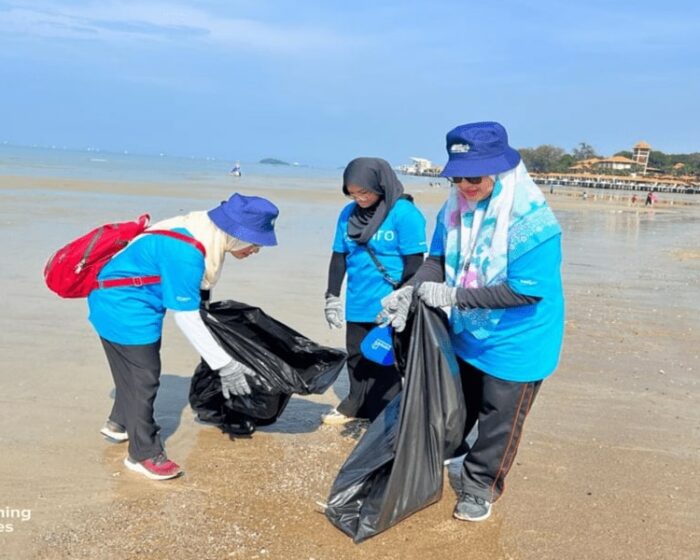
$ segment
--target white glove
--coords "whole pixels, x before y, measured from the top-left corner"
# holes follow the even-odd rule
[[[342,301],[339,297],[331,295],[327,295],[324,311],[326,320],[330,329],[341,329],[344,324],[344,314]]]
[[[407,317],[412,299],[413,291],[413,286],[405,286],[392,292],[381,300],[382,309],[376,318],[376,322],[384,326],[392,325],[396,332],[401,332],[405,329]]]
[[[451,287],[444,283],[434,282],[423,282],[417,289],[417,296],[430,307],[451,307],[457,305],[457,287]]]
[[[231,362],[219,370],[219,375],[221,379],[221,387],[224,398],[229,399],[231,395],[247,395],[251,393],[251,389],[246,379],[246,375],[253,376],[255,375],[251,369],[236,360],[232,360]]]

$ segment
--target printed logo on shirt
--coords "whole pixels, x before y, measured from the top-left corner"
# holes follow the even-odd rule
[[[191,297],[183,296],[176,296],[176,301],[181,302],[188,302],[192,300],[192,298]]]
[[[379,241],[383,240],[389,242],[393,241],[396,237],[394,230],[383,230],[379,229],[372,237],[373,240]]]
[[[520,284],[531,286],[536,285],[539,283],[535,280],[529,280],[525,279],[520,281]]]

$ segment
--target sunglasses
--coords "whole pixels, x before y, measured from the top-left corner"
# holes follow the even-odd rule
[[[361,199],[365,199],[374,194],[372,191],[364,190],[354,193],[349,193],[345,195],[347,198],[355,200]]]
[[[482,182],[483,177],[451,177],[450,176],[449,181],[454,184],[459,184],[463,181],[465,180],[469,183],[474,185],[479,184]]]

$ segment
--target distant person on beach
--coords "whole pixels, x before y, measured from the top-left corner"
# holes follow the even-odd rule
[[[254,377],[254,372],[224,351],[206,327],[200,315],[200,289],[209,290],[219,278],[226,252],[241,260],[259,252],[260,247],[277,245],[274,225],[279,210],[265,198],[235,194],[209,212],[197,211],[156,223],[148,229],[172,230],[194,238],[206,251],[206,256],[193,245],[162,235],[141,235],[109,261],[99,274],[98,280],[151,276],[160,276],[160,282],[148,285],[95,289],[88,295],[89,319],[99,336],[107,357],[116,388],[113,408],[100,433],[115,442],[128,441],[128,455],[123,462],[127,468],[155,480],[171,479],[183,473],[178,464],[167,458],[154,417],[154,407],[161,371],[160,351],[163,321],[166,310],[172,311],[175,321],[192,345],[213,370],[218,370],[224,397],[251,393],[245,376]]]
[[[637,195],[635,194],[633,194],[631,198],[631,203],[634,207],[636,205],[637,201]]]
[[[405,190],[390,165],[384,159],[363,157],[352,160],[344,170],[342,191],[352,201],[342,210],[338,219],[329,268],[327,290],[325,296],[325,318],[330,328],[339,329],[346,325],[347,367],[350,385],[349,393],[337,407],[322,417],[323,422],[329,424],[342,424],[355,419],[373,420],[400,390],[400,377],[397,368],[375,363],[363,357],[360,349],[361,341],[375,325],[374,320],[381,307],[380,301],[414,273],[423,262],[423,256],[427,248],[424,217]],[[347,275],[345,311],[340,295],[342,283]]]
[[[453,515],[460,520],[480,521],[489,517],[492,505],[502,494],[506,476],[514,461],[522,433],[523,424],[544,379],[554,372],[559,360],[564,330],[564,304],[561,276],[561,229],[542,193],[530,177],[517,151],[509,146],[506,130],[496,122],[481,122],[458,126],[446,134],[448,161],[442,173],[453,183],[447,201],[439,212],[428,258],[408,284],[384,299],[381,320],[403,329],[413,292],[429,306],[450,309],[450,336],[458,361],[467,414],[463,448],[456,454],[467,454],[454,460],[462,463],[459,498]]]
[[[645,206],[651,206],[656,202],[657,198],[654,192],[653,191],[649,191],[646,197],[645,204]]]

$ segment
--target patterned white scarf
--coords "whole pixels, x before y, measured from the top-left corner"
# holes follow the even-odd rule
[[[489,198],[474,205],[465,200],[457,188],[452,187],[444,212],[444,224],[446,233],[445,258],[445,273],[447,285],[467,288],[475,288],[495,285],[507,281],[508,263],[555,235],[561,232],[559,225],[540,190],[530,177],[521,161],[516,168],[496,176],[493,192]],[[450,320],[455,334],[466,330],[479,339],[486,339],[497,326],[505,310],[501,309],[478,309],[462,310],[455,307],[451,311]]]

